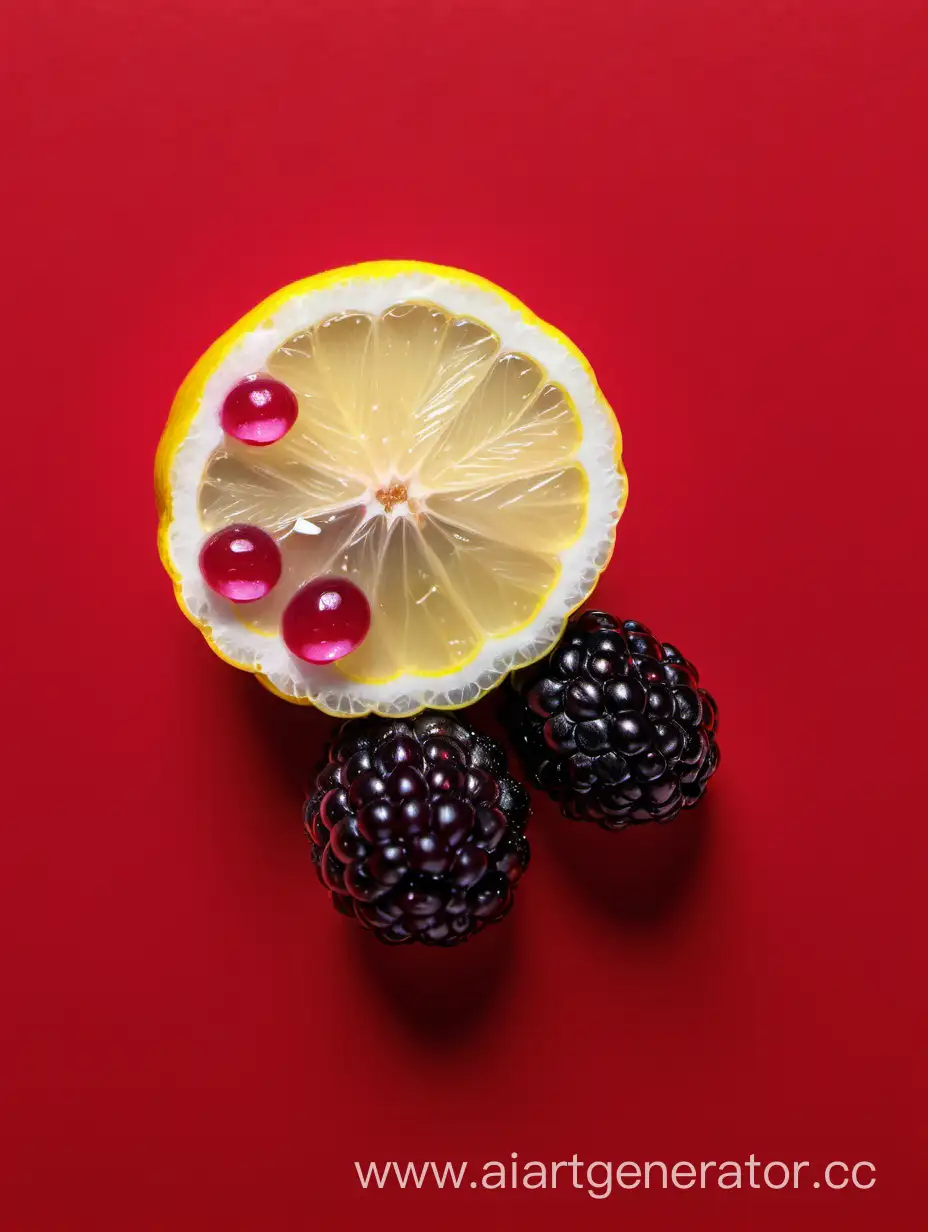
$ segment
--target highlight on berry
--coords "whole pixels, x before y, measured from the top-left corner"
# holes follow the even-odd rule
[[[303,814],[317,873],[340,913],[353,917],[385,943],[448,946],[460,943],[501,919],[511,910],[515,888],[529,862],[529,846],[524,833],[530,810],[527,791],[507,773],[506,755],[496,741],[477,731],[459,716],[427,711],[409,720],[363,719],[346,721],[329,749],[327,762],[315,778]]]
[[[573,617],[556,649],[543,660],[512,675],[503,717],[514,745],[533,781],[557,801],[568,818],[591,821],[610,831],[650,821],[668,822],[699,801],[719,763],[716,702],[700,684],[697,669],[670,643],[660,643],[645,625],[594,610]]]

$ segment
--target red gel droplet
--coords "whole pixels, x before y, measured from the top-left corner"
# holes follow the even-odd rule
[[[201,574],[209,587],[222,596],[236,603],[252,602],[266,596],[280,579],[282,568],[280,549],[272,537],[258,527],[242,524],[225,527],[210,537],[202,547],[199,560]]]
[[[369,604],[364,594],[354,583],[342,578],[323,578],[314,580],[299,589],[285,609],[282,620],[283,640],[293,655],[309,663],[326,664],[340,659],[358,647],[369,632],[371,616]]]
[[[244,443],[259,446],[271,444],[280,439],[291,429],[297,418],[298,404],[296,396],[289,387],[273,378],[254,375],[246,378],[230,390],[224,400],[221,412],[221,426],[227,434]]]

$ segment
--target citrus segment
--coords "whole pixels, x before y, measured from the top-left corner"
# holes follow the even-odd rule
[[[434,379],[426,397],[410,420],[407,445],[398,449],[396,467],[400,473],[414,473],[438,441],[446,427],[459,415],[489,371],[499,350],[499,338],[481,322],[458,318],[449,320],[443,339],[442,348]]]
[[[540,389],[544,375],[537,364],[516,353],[500,355],[459,413],[451,419],[423,466],[422,481],[429,486],[434,485],[439,474],[459,462],[464,462],[484,446],[508,432]]]
[[[384,532],[386,539],[378,564],[379,572],[376,583],[376,618],[372,621],[371,634],[361,648],[341,664],[342,671],[354,681],[389,679],[388,661],[392,661],[394,675],[398,667],[411,674],[436,675],[447,672],[471,657],[484,639],[462,604],[451,579],[443,577],[435,559],[429,552],[417,527],[405,517],[394,519]],[[385,525],[387,520],[381,517],[372,524]]]
[[[423,481],[440,490],[477,486],[498,477],[507,478],[546,470],[572,456],[583,439],[580,422],[566,394],[556,385],[548,384],[538,391],[511,422],[491,426],[479,443],[463,455],[458,454],[451,432],[432,452],[423,467]]]
[[[486,634],[498,636],[511,632],[528,622],[538,607],[539,597],[550,592],[559,574],[557,556],[533,552],[514,545],[498,541],[432,517],[424,517],[420,525],[423,540],[447,578],[452,579],[456,595],[472,619]]]
[[[266,364],[267,371],[275,378],[288,384],[296,394],[299,406],[297,425],[290,435],[290,442],[295,454],[307,463],[355,477],[366,483],[370,460],[365,444],[347,407],[340,405],[329,389],[322,366],[316,360],[315,331],[305,331],[294,335],[268,357]]]
[[[256,524],[269,531],[282,533],[299,517],[321,513],[360,501],[365,493],[364,485],[351,477],[305,464],[294,450],[294,444],[289,437],[278,444],[262,447],[259,457],[246,447],[232,441],[216,450],[209,460],[204,471],[199,500],[200,518],[204,529],[211,530],[235,521]]]
[[[414,425],[420,409],[425,403],[433,380],[444,375],[445,366],[452,355],[441,356],[448,325],[447,317],[432,305],[416,304],[398,304],[382,315],[375,324],[373,352],[370,357],[371,373],[370,407],[367,430],[373,471],[385,480],[398,470],[400,462],[400,450],[415,432]]]
[[[346,577],[359,588],[367,598],[371,611],[371,631],[359,649],[339,664],[339,671],[361,671],[370,679],[395,677],[399,669],[395,648],[385,634],[384,621],[386,590],[380,590],[383,579],[382,567],[389,535],[389,528],[384,517],[365,521],[363,517],[357,528],[338,549],[326,569],[328,575]]]
[[[428,501],[429,510],[445,521],[468,529],[495,540],[524,547],[537,552],[559,552],[571,545],[580,535],[586,519],[587,487],[584,472],[577,464],[520,477],[505,482],[434,494]]]

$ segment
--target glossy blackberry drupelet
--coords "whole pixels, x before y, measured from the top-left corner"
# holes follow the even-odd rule
[[[306,801],[304,819],[318,876],[331,893],[334,905],[388,943],[420,942],[441,947],[457,944],[502,918],[512,905],[514,887],[527,866],[530,852],[524,831],[530,809],[527,792],[506,773],[506,755],[494,740],[477,732],[458,717],[428,711],[410,720],[362,719],[344,723]]]
[[[604,612],[590,611],[572,619],[558,647],[544,660],[512,676],[503,715],[515,745],[533,779],[557,801],[568,818],[592,821],[609,830],[649,821],[668,822],[699,800],[720,759],[716,742],[717,708],[711,696],[698,686],[697,670],[669,643],[660,644],[645,626],[633,621],[620,622]]]

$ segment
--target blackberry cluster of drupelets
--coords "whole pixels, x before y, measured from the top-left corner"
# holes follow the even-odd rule
[[[509,913],[515,888],[529,862],[527,792],[508,774],[506,756],[500,745],[457,714],[426,712],[409,720],[363,719],[344,722],[311,789],[303,814],[317,872],[338,910],[353,917],[385,943],[448,946],[462,942]],[[516,673],[504,688],[503,718],[511,740],[533,782],[556,800],[567,818],[592,822],[612,831],[649,821],[668,822],[699,800],[718,764],[716,702],[699,684],[696,670],[671,643],[660,643],[644,625],[592,610],[572,619],[557,647],[542,661]]]
[[[534,782],[560,803],[565,816],[615,830],[649,821],[668,822],[700,799],[719,759],[715,736],[717,709],[714,700],[698,683],[698,672],[671,643],[660,643],[643,624],[632,621],[620,622],[606,613],[590,610],[571,622],[560,644],[545,660],[514,675],[505,717],[514,744]]]
[[[499,745],[455,716],[427,712],[409,721],[353,720],[343,725],[305,807],[305,822],[318,875],[331,894],[336,907],[391,944],[415,941],[442,946],[457,944],[504,917],[512,905],[513,889],[530,861],[524,830],[530,808],[526,791],[506,773],[506,757]]]

